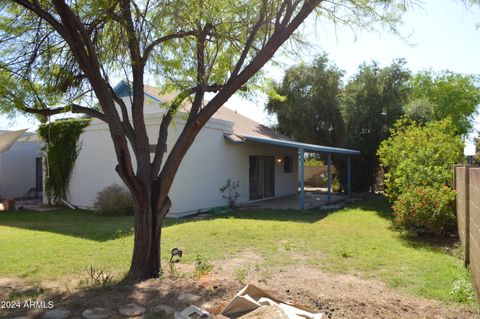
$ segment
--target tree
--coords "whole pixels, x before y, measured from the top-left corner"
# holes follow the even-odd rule
[[[62,0],[3,0],[0,5],[0,104],[8,113],[18,111],[47,116],[69,111],[100,119],[108,125],[118,163],[115,169],[132,194],[135,216],[134,247],[129,276],[135,280],[160,276],[160,243],[162,223],[171,205],[168,194],[179,166],[198,133],[211,117],[236,91],[259,78],[259,71],[311,13],[358,27],[370,27],[376,22],[393,27],[406,7],[401,0],[343,1],[334,2],[318,0],[252,0],[240,1],[206,0],[193,1],[129,0],[68,1]],[[176,98],[168,105],[158,130],[155,154],[151,160],[147,131],[144,122],[144,86],[146,75],[158,78],[166,90],[178,92]],[[164,156],[169,126],[180,106],[187,99],[191,105],[184,128],[169,153]],[[110,80],[121,75],[127,77],[131,84],[131,111],[114,92]],[[217,93],[210,101],[204,102],[206,92]]]
[[[397,220],[404,226],[423,226],[441,235],[449,227],[454,225],[455,217],[453,205],[454,193],[451,188],[453,173],[451,165],[463,161],[463,144],[460,137],[455,133],[455,126],[451,120],[433,121],[422,126],[407,119],[398,120],[390,137],[381,143],[378,153],[382,166],[385,170],[385,176],[386,194],[390,202],[394,204]]]
[[[376,63],[360,65],[358,73],[349,81],[345,88],[342,99],[342,110],[345,122],[346,132],[346,147],[361,150],[361,155],[354,157],[352,163],[352,191],[368,191],[376,182],[376,177],[379,166],[376,153],[381,141],[387,137],[388,131],[403,112],[403,105],[408,101],[409,91],[407,84],[411,73],[406,69],[404,60],[397,60],[388,67],[380,68]],[[341,180],[344,180],[345,171],[343,165],[340,169]]]
[[[480,102],[480,88],[475,77],[446,71],[437,74],[428,71],[419,73],[412,78],[412,96],[410,105],[422,106],[412,109],[419,111],[426,110],[428,116],[424,117],[424,121],[437,120],[441,120],[450,117],[453,123],[455,131],[460,135],[464,135],[472,131],[474,117],[477,113],[477,107]],[[414,119],[419,119],[418,116],[413,116]]]
[[[303,142],[327,145],[337,145],[342,142],[344,131],[344,125],[340,110],[340,101],[341,79],[344,73],[334,65],[329,63],[327,55],[325,54],[318,57],[310,64],[301,63],[288,69],[281,84],[275,84],[275,91],[283,98],[270,98],[267,107],[268,112],[276,114],[278,122],[277,128],[286,135]]]

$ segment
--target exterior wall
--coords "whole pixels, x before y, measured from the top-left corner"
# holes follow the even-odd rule
[[[211,119],[208,124],[204,127],[187,153],[179,168],[170,192],[172,203],[170,216],[179,216],[228,204],[219,190],[229,179],[240,182],[238,190],[239,196],[237,203],[249,202],[249,155],[258,155],[282,157],[287,155],[292,157],[293,168],[292,173],[283,173],[283,163],[275,162],[275,196],[278,197],[297,193],[298,187],[298,171],[297,150],[283,147],[256,143],[248,143],[236,144],[226,141],[223,134],[232,130],[232,123],[215,119]],[[91,208],[98,192],[102,189],[115,183],[123,185],[114,168],[117,162],[109,133],[105,125],[93,120],[91,124],[82,134],[80,140],[82,147],[73,174],[70,185],[70,202],[76,206]],[[146,123],[150,141],[156,141],[161,117],[161,113],[147,115]],[[170,125],[167,146],[169,152],[183,128],[183,121],[178,119],[175,125]]]
[[[480,298],[480,168],[469,166],[456,166],[454,182],[457,193],[457,215],[459,234],[464,250],[465,265],[470,265],[474,284],[478,295]]]
[[[27,193],[32,188],[36,187],[36,158],[40,156],[40,145],[38,142],[30,141],[17,141],[11,148],[9,151],[0,154],[0,197],[9,198],[21,197]]]

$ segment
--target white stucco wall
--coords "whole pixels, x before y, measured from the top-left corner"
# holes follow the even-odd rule
[[[24,195],[32,188],[36,187],[36,157],[40,157],[40,143],[33,141],[17,141],[8,151],[0,154],[0,197],[5,198],[11,198],[20,197]]]
[[[170,214],[178,216],[227,204],[219,189],[230,179],[240,182],[238,203],[247,202],[249,198],[249,155],[257,155],[283,157],[287,155],[292,157],[293,172],[285,174],[283,170],[283,163],[275,163],[275,197],[296,194],[298,187],[298,171],[297,150],[270,145],[255,143],[234,144],[225,140],[223,133],[232,131],[232,123],[212,118],[199,134],[183,160],[180,166],[170,192],[172,203]],[[123,184],[114,169],[117,162],[109,133],[105,125],[97,121],[92,121],[91,125],[86,128],[80,139],[82,146],[73,174],[70,185],[70,201],[76,206],[91,208],[98,192],[102,189],[114,183]],[[148,114],[146,121],[147,128],[151,144],[155,143],[162,114]],[[183,128],[183,120],[177,119],[176,123],[170,126],[167,147],[169,151]]]

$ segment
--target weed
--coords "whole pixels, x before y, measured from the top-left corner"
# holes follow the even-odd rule
[[[260,277],[259,281],[264,283],[267,284],[267,281],[271,279],[272,275],[272,271],[270,269],[266,269],[260,273]]]
[[[101,288],[110,288],[116,283],[114,275],[95,268],[92,266],[88,269],[86,278],[80,281],[80,286],[88,287]]]
[[[242,284],[246,284],[246,276],[247,278],[248,270],[245,268],[242,267],[240,268],[235,269],[234,274],[234,278]]]
[[[197,277],[201,277],[202,276],[207,275],[212,271],[213,267],[213,265],[207,260],[203,260],[201,256],[197,256],[196,260],[195,265],[194,275]]]
[[[476,295],[472,285],[471,281],[465,280],[458,280],[453,283],[453,286],[450,292],[450,296],[454,301],[464,303],[468,303],[472,302],[476,300]]]

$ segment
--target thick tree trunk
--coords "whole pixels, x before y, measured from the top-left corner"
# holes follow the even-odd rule
[[[142,200],[134,200],[135,226],[134,246],[132,259],[128,277],[134,280],[144,280],[152,278],[158,278],[162,272],[161,268],[160,257],[161,223],[163,219],[162,215],[161,220],[157,221],[157,215],[153,209],[152,210],[151,201],[144,199]]]

